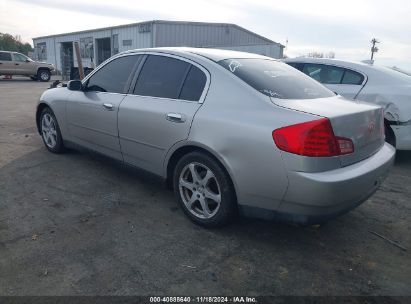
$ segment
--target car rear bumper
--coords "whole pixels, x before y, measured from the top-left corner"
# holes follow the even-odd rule
[[[371,196],[378,188],[387,175],[394,161],[395,153],[395,149],[390,145],[386,143],[379,151],[370,157],[362,161],[352,165],[338,169],[319,173],[289,172],[289,186],[282,203],[276,211],[257,209],[250,207],[240,207],[241,211],[248,216],[292,222],[303,224],[312,224],[324,222],[341,214],[345,213],[361,204]]]

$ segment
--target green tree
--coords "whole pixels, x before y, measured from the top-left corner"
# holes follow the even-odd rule
[[[23,43],[21,40],[20,36],[13,36],[9,34],[5,33],[0,33],[0,50],[11,51],[19,52],[27,55],[29,53],[27,52],[32,52],[33,50],[32,46],[28,43]]]

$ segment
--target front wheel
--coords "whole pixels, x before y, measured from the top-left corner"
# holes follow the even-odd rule
[[[49,70],[45,69],[40,69],[37,74],[37,78],[41,81],[44,82],[48,82],[50,80],[51,76],[51,74]]]
[[[174,191],[177,199],[180,203],[187,216],[195,223],[207,227],[215,227],[224,225],[234,218],[237,209],[234,191],[230,179],[228,175],[219,163],[205,153],[197,152],[192,152],[182,157],[177,164],[174,172],[173,179]]]
[[[60,153],[64,152],[64,146],[62,137],[57,120],[54,114],[50,108],[46,107],[42,112],[40,118],[40,129],[43,141],[47,149],[51,152],[56,153]]]

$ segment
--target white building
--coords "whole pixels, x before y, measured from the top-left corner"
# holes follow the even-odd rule
[[[73,42],[79,42],[81,55],[84,67],[92,67],[101,63],[108,58],[117,53],[127,50],[141,48],[173,46],[202,47],[229,49],[256,53],[275,58],[282,58],[284,46],[234,24],[217,23],[160,21],[150,21],[138,23],[55,35],[33,38],[34,50],[34,56],[36,60],[45,61],[54,65],[67,76],[72,66],[77,66],[74,54]]]

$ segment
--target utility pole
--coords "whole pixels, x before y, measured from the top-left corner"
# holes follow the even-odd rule
[[[371,50],[371,59],[372,61],[374,57],[374,53],[378,52],[379,49],[376,46],[377,43],[380,43],[380,41],[379,41],[375,38],[374,37],[371,41],[372,45]]]
[[[286,39],[285,46],[283,50],[283,58],[287,58],[286,54],[284,54],[284,51],[288,51],[288,36]]]

